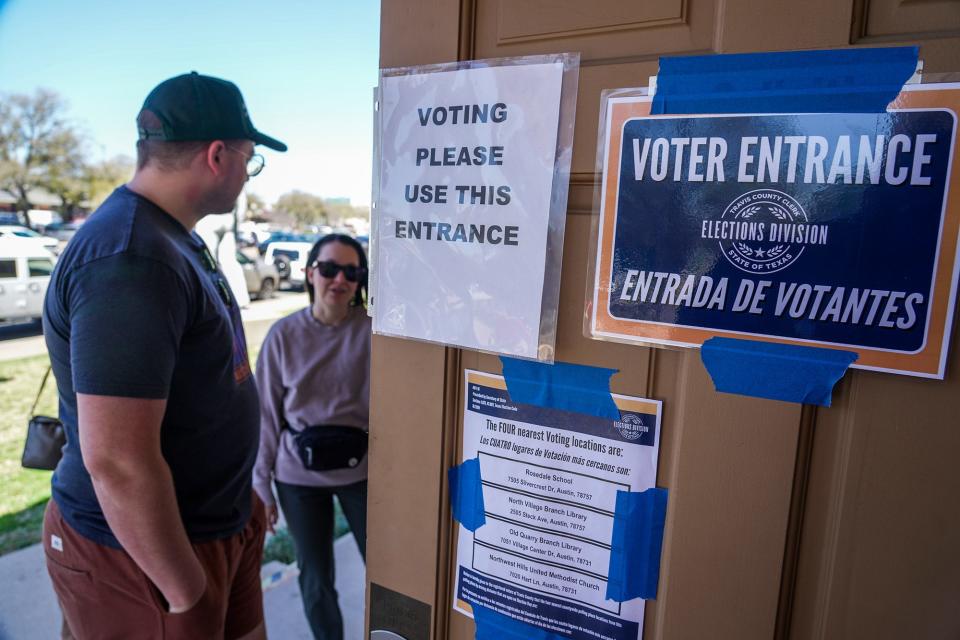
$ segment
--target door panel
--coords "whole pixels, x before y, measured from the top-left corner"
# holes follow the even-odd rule
[[[940,37],[945,38],[960,38],[960,4],[954,0],[856,0],[855,5],[854,32],[853,42],[876,40],[887,38],[928,39]]]
[[[957,339],[955,334],[951,350],[952,363],[943,382],[857,371],[847,373],[833,410],[821,414],[817,422],[797,584],[792,637],[825,639],[842,638],[960,638],[960,619],[955,604],[960,601],[960,551],[956,543],[960,525],[960,512],[956,507],[960,484],[955,452],[960,451],[960,375],[957,364]]]
[[[653,397],[665,401],[658,484],[670,491],[658,598],[646,606],[645,639],[879,639],[960,637],[960,555],[956,544],[960,523],[955,497],[960,491],[960,466],[952,461],[960,447],[960,378],[955,335],[945,382],[851,370],[835,390],[832,408],[816,408],[715,393],[696,351],[655,349],[589,340],[581,334],[594,195],[600,92],[609,88],[645,86],[661,55],[842,47],[877,43],[920,44],[926,72],[960,70],[960,2],[907,0],[812,0],[808,2],[728,0],[656,0],[652,2],[511,0],[415,1],[383,4],[382,66],[571,51],[582,55],[558,320],[557,360],[621,369],[612,381],[612,391]],[[448,467],[459,462],[464,367],[499,373],[499,361],[495,356],[377,337],[374,346],[371,489],[370,579],[433,605],[433,638],[472,639],[473,622],[451,611],[456,527],[450,518],[444,476]]]
[[[521,2],[498,2],[498,44],[506,44],[543,39],[554,39],[564,37],[578,37],[647,28],[660,25],[684,24],[685,0],[654,0],[649,2],[628,4],[614,0],[597,0],[588,5],[576,0],[563,0],[552,2],[544,0],[528,0]]]
[[[619,2],[615,0],[603,0],[587,3],[571,0],[552,2],[545,0],[477,0],[476,5],[473,55],[476,59],[567,51],[580,51],[583,61],[591,64],[597,61],[627,58],[653,57],[668,52],[707,51],[713,48],[716,14],[714,0],[657,0],[650,2]]]
[[[850,18],[852,11],[852,0],[811,0],[803,2],[792,0],[769,0],[761,3],[748,0],[730,0],[724,4],[719,22],[721,26],[718,38],[718,52],[729,53],[827,48],[844,46],[848,44]]]

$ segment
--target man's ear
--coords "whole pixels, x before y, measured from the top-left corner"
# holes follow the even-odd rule
[[[209,144],[204,155],[204,165],[216,176],[220,176],[224,169],[224,157],[227,151],[226,145],[223,141],[217,140]]]

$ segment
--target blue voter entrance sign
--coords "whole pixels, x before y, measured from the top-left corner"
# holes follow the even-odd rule
[[[960,85],[906,87],[887,113],[651,116],[646,96],[607,98],[602,197],[590,327],[593,337],[696,347],[715,335],[853,350],[859,355],[855,367],[942,379],[957,285],[957,248],[960,208],[949,187],[958,180],[955,143]]]

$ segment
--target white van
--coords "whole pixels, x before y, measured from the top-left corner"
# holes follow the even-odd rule
[[[42,316],[43,302],[56,259],[52,253],[32,243],[14,239],[0,239],[0,322],[37,320]]]
[[[44,236],[26,227],[18,225],[0,225],[0,239],[7,238],[17,239],[35,244],[56,254],[61,243],[55,238]]]

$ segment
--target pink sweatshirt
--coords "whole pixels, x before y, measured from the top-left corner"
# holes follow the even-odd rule
[[[277,321],[271,328],[262,346],[257,362],[256,377],[261,407],[260,446],[254,472],[254,488],[267,505],[275,504],[271,481],[275,479],[285,483],[304,486],[341,486],[361,481],[367,477],[367,457],[354,468],[317,472],[305,469],[297,453],[292,433],[281,429],[281,414],[293,428],[325,424],[355,426],[367,430],[369,418],[369,384],[371,321],[362,307],[354,307],[338,326],[328,326],[316,320],[307,308]]]

